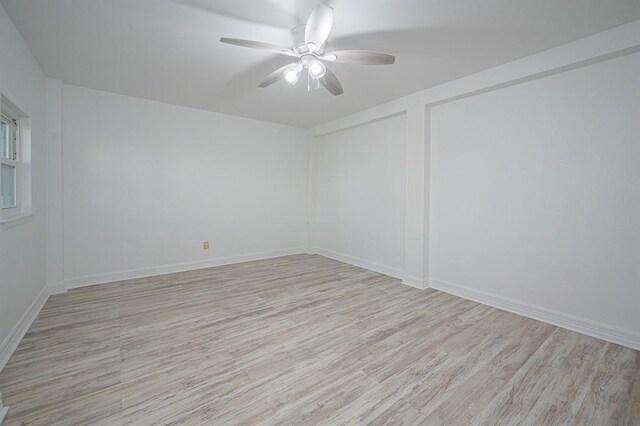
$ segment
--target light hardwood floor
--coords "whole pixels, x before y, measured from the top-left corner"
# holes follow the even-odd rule
[[[77,289],[50,298],[0,376],[0,389],[10,410],[5,424],[289,424],[580,424],[619,425],[640,423],[640,352],[432,290],[422,291],[404,286],[396,279],[318,256],[299,255]]]

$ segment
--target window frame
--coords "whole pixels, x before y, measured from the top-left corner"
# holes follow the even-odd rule
[[[0,233],[33,220],[32,191],[33,164],[32,157],[32,119],[1,92],[0,94],[0,116],[4,116],[4,120],[8,120],[12,125],[11,155],[0,160],[10,166],[15,168],[14,185],[15,195],[14,206],[0,209]],[[4,154],[0,151],[0,157]],[[0,180],[2,179],[0,172]]]
[[[0,163],[14,168],[14,172],[13,205],[5,207],[0,202],[0,209],[4,215],[11,215],[20,211],[20,202],[19,198],[20,190],[20,133],[20,119],[18,115],[14,113],[10,108],[3,104],[1,107],[0,120],[9,126],[9,156],[5,157],[0,154]],[[1,174],[0,176],[0,186],[1,184]]]

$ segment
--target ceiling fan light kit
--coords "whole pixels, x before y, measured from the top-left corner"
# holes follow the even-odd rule
[[[307,74],[307,88],[318,87],[322,84],[330,93],[337,96],[343,93],[342,86],[333,72],[322,61],[350,64],[371,65],[386,65],[395,63],[395,56],[383,53],[358,50],[345,50],[325,52],[324,47],[333,24],[333,8],[323,4],[318,4],[309,17],[306,24],[297,25],[290,31],[294,47],[291,49],[263,42],[221,37],[221,42],[240,46],[269,51],[297,58],[297,62],[286,65],[271,73],[260,82],[258,87],[265,88],[282,79],[293,85],[298,82],[303,71]]]
[[[295,85],[299,79],[300,75],[302,71],[302,66],[296,66],[296,67],[289,69],[284,73],[284,77],[287,82],[291,84]]]

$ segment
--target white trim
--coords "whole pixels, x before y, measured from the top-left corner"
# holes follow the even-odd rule
[[[24,213],[19,213],[0,219],[0,230],[6,230],[19,225],[30,222],[33,218],[33,213],[26,212]]]
[[[640,351],[640,333],[568,314],[501,296],[477,290],[464,286],[433,278],[429,278],[430,287],[447,293],[467,299],[496,308],[541,321],[560,327]]]
[[[61,282],[57,283],[49,283],[47,286],[49,295],[52,295],[66,293],[67,289],[65,283]]]
[[[396,278],[402,279],[405,273],[400,269],[386,265],[370,261],[360,258],[337,252],[325,249],[317,248],[311,248],[310,251],[316,254],[336,260],[356,266],[376,272]]]
[[[0,391],[0,425],[1,425],[8,411],[9,407],[7,406],[3,406],[2,395]]]
[[[65,280],[64,284],[64,288],[69,289],[108,283],[125,280],[161,275],[170,273],[181,272],[225,265],[272,258],[290,255],[307,253],[307,247],[299,247],[295,248],[285,249],[254,253],[244,255],[232,256],[204,260],[181,263],[169,265],[143,268],[136,269],[111,273],[99,274],[81,277]]]
[[[11,102],[4,94],[0,94],[0,107],[4,119],[13,122],[14,131],[13,136],[13,147],[10,151],[10,158],[3,157],[0,162],[15,168],[14,197],[14,206],[0,209],[0,229],[4,230],[31,221],[32,206],[31,197],[32,193],[31,182],[31,167],[24,167],[31,163],[31,121],[28,115]]]
[[[5,224],[22,219],[33,216],[33,213],[29,212],[25,213],[17,213],[5,216],[0,219],[0,224]]]
[[[5,416],[8,411],[9,407],[7,406],[3,407],[0,403],[0,425],[1,425]]]
[[[48,291],[48,287],[45,286],[24,313],[8,335],[0,345],[0,372],[2,370],[37,316],[47,300],[49,295]]]
[[[405,275],[402,280],[402,284],[422,290],[429,288],[429,284],[428,282],[417,277],[409,276],[410,275]]]

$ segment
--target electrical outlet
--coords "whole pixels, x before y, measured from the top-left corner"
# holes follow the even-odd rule
[[[210,242],[207,241],[203,242],[203,248],[204,250],[208,250],[209,248],[209,243]]]

